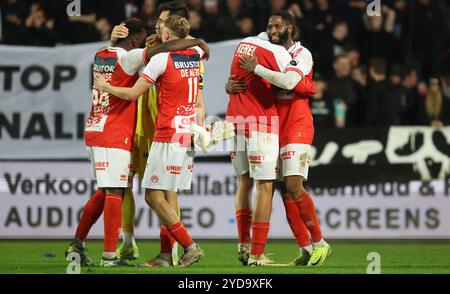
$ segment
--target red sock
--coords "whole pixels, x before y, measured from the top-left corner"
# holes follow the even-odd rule
[[[252,210],[250,209],[239,209],[241,210],[236,210],[236,218],[238,234],[238,242],[240,243],[244,243],[249,244],[250,242],[250,231],[252,219]]]
[[[84,242],[91,228],[96,222],[102,213],[103,211],[105,201],[106,193],[101,190],[97,190],[94,194],[84,206],[82,215],[77,228],[75,235],[80,241]]]
[[[175,240],[164,225],[161,225],[160,230],[160,242],[161,246],[160,253],[166,253],[171,254],[175,241]]]
[[[182,247],[186,249],[187,248],[194,243],[188,232],[180,220],[177,223],[167,227],[170,233],[174,238]]]
[[[295,201],[291,199],[287,199],[289,200],[284,200],[284,203],[286,214],[287,219],[294,236],[295,236],[297,243],[300,247],[305,247],[311,245],[310,237],[307,229],[300,215],[299,210]]]
[[[252,236],[251,255],[260,255],[264,253],[265,246],[267,242],[267,239],[270,226],[270,223],[266,222],[253,222],[252,225]]]
[[[119,233],[121,225],[121,215],[122,197],[118,195],[108,194],[105,199],[104,212],[104,252],[115,252],[119,236]]]
[[[305,193],[295,200],[295,201],[300,212],[301,217],[309,232],[311,236],[313,242],[319,242],[322,238],[322,234],[315,207],[312,199],[308,192]]]

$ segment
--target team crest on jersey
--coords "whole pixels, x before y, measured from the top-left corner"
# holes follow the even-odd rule
[[[159,177],[157,175],[153,175],[151,178],[151,182],[154,184],[158,183],[159,181]]]

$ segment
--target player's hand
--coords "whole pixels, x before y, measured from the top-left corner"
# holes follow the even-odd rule
[[[157,44],[158,44],[162,43],[160,37],[156,34],[152,34],[146,38],[146,47],[151,47]]]
[[[236,80],[236,76],[235,75],[228,77],[228,81],[225,86],[225,91],[229,94],[234,94],[242,92],[246,90],[246,85],[244,81]]]
[[[107,86],[107,82],[104,76],[100,74],[96,73],[98,74],[94,74],[94,88],[95,88],[101,91],[105,91]]]
[[[242,68],[250,72],[254,72],[255,69],[258,64],[258,60],[256,56],[254,55],[251,57],[247,57],[249,56],[242,55],[241,57],[240,55],[240,60],[241,68]]]
[[[120,25],[116,25],[113,29],[111,35],[111,43],[115,43],[120,39],[125,38],[128,36],[129,32],[128,28],[125,25],[125,23],[121,23]]]
[[[210,55],[210,50],[208,45],[204,40],[200,39],[199,38],[199,43],[198,45],[204,52],[203,56],[201,58],[205,60],[208,60]]]

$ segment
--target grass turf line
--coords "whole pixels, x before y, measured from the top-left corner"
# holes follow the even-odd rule
[[[355,243],[345,242],[330,243],[334,253],[328,258],[323,266],[318,268],[292,267],[273,268],[269,267],[247,267],[241,266],[237,259],[236,244],[232,241],[204,241],[198,243],[205,252],[205,257],[198,263],[188,268],[119,268],[83,268],[81,273],[103,274],[107,273],[118,274],[136,273],[193,274],[332,274],[365,274],[369,263],[366,259],[368,252],[378,252],[381,256],[381,272],[387,274],[395,274],[450,273],[450,259],[449,242],[427,244],[422,242],[414,243],[395,243],[359,242]],[[1,240],[0,245],[0,273],[43,273],[62,274],[66,273],[67,262],[64,257],[64,253],[69,241],[55,241]],[[274,253],[271,258],[280,263],[287,263],[299,254],[295,242],[269,242],[266,248],[266,252]],[[131,264],[137,264],[142,263],[154,257],[159,249],[159,241],[140,241],[138,244],[141,255],[139,259]],[[102,241],[87,241],[88,253],[97,264],[101,257]],[[54,253],[56,257],[45,257],[45,253]]]

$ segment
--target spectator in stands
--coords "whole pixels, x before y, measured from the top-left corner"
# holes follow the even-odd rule
[[[333,127],[335,126],[333,101],[327,95],[327,83],[323,76],[319,74],[314,74],[314,80],[316,87],[316,93],[310,98],[309,102],[312,114],[314,119],[314,123],[315,127]]]
[[[316,70],[322,73],[327,74],[330,72],[333,61],[335,57],[341,55],[345,53],[345,48],[350,44],[348,36],[348,27],[346,21],[340,20],[333,25],[332,34],[323,41],[319,47],[315,55],[315,64]]]
[[[149,28],[153,29],[155,26],[158,19],[157,6],[156,8],[157,2],[154,0],[144,0],[144,1],[140,10],[139,11],[138,18],[140,18],[147,28]]]
[[[360,62],[361,53],[360,52],[356,46],[352,44],[349,44],[345,50],[345,53],[348,58],[349,58],[350,62],[352,68],[359,66]]]
[[[417,119],[416,114],[415,103],[416,103],[413,96],[411,96],[409,91],[402,83],[404,76],[404,70],[402,66],[398,64],[395,64],[390,67],[389,72],[389,76],[388,81],[390,90],[394,96],[398,101],[398,124],[403,125],[412,125],[416,124]]]
[[[367,93],[367,99],[365,103],[366,108],[365,115],[365,125],[370,126],[391,126],[399,123],[398,114],[398,100],[392,92],[386,79],[386,63],[383,59],[375,58],[370,61],[369,68],[370,84],[369,82]]]
[[[334,74],[328,83],[328,87],[327,96],[337,105],[339,109],[344,109],[342,116],[344,117],[340,121],[344,120],[343,124],[346,126],[351,126],[355,125],[354,116],[354,107],[357,100],[357,95],[355,85],[351,77],[351,68],[350,61],[345,54],[340,54],[342,55],[337,56],[333,64]],[[339,110],[338,113],[342,113]]]
[[[247,13],[241,1],[242,0],[226,0],[225,6],[222,10],[218,17],[216,24],[217,29],[217,33],[221,36],[221,38],[226,40],[231,39],[240,38],[242,35],[240,29],[237,24],[238,19],[243,13]]]
[[[364,124],[365,103],[367,99],[368,74],[366,65],[358,65],[352,69],[351,75],[354,85],[356,92],[357,98],[353,108],[354,108],[353,113],[352,112],[354,126],[360,126]]]
[[[97,20],[95,24],[95,26],[98,32],[99,32],[100,38],[102,41],[106,41],[110,40],[110,36],[112,28],[111,24],[109,23],[108,19],[104,18],[100,18],[102,19]]]
[[[441,70],[440,61],[440,55],[448,38],[448,23],[443,11],[439,5],[438,1],[424,0],[414,0],[415,7],[408,6],[404,26],[404,30],[405,44],[410,44],[412,58],[411,62],[418,68],[425,78],[428,78],[429,76],[439,74]]]
[[[19,33],[22,29],[30,10],[30,3],[27,1],[11,0],[7,0],[0,3],[1,16],[2,26],[2,42],[6,44],[23,44],[23,37]]]
[[[370,59],[379,58],[386,60],[387,62],[392,61],[396,51],[394,50],[395,46],[395,39],[393,35],[396,13],[395,15],[395,10],[391,9],[386,5],[382,5],[382,15],[378,16],[368,16],[366,13],[363,17],[366,29],[363,33],[364,34],[362,38],[363,42],[362,44],[363,60],[367,63]]]
[[[240,36],[239,38],[250,36],[254,34],[255,34],[254,27],[253,19],[251,14],[247,13],[244,12],[239,15],[237,19],[236,24],[239,30]]]
[[[428,125],[436,127],[440,127],[450,124],[450,98],[444,95],[438,78],[431,78],[428,83],[427,95],[421,102],[419,105],[419,117],[420,123],[424,125]]]
[[[47,13],[42,6],[42,5],[37,2],[33,2],[30,8],[30,12],[25,22],[25,25],[23,31],[23,44],[27,45],[42,46],[54,46],[57,40],[57,36],[54,30],[54,20],[47,17]]]

